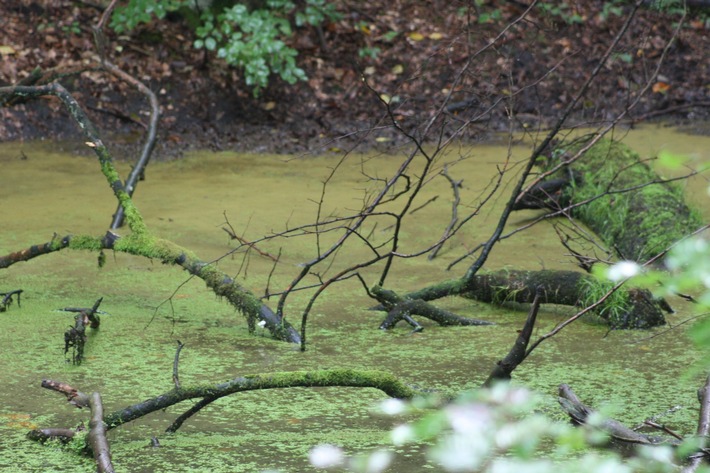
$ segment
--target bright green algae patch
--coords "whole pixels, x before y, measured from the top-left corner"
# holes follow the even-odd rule
[[[572,215],[582,221],[598,235],[609,248],[615,248],[622,258],[640,262],[644,262],[659,254],[676,242],[702,227],[704,222],[699,212],[686,205],[682,189],[673,183],[663,182],[657,173],[633,150],[621,142],[602,139],[588,150],[570,166],[575,179],[570,188],[565,203],[574,205]],[[571,157],[587,143],[581,139],[557,147],[552,156]],[[549,159],[548,166],[560,164],[557,159]],[[560,174],[568,172],[565,167]]]

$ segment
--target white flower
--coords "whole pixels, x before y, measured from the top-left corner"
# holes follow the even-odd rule
[[[414,440],[415,436],[414,429],[409,424],[403,424],[396,427],[392,430],[390,434],[391,440],[393,444],[399,446]]]
[[[459,472],[476,471],[490,456],[493,452],[493,447],[489,438],[485,436],[477,437],[473,435],[452,435],[441,442],[429,452],[431,458],[441,464],[444,470],[451,472]]]
[[[368,473],[379,473],[385,470],[390,464],[394,455],[391,452],[383,450],[379,450],[374,452],[368,457],[365,471]]]
[[[380,403],[380,409],[384,414],[393,416],[404,413],[407,406],[401,399],[390,398]]]
[[[607,273],[607,278],[614,282],[618,282],[636,275],[641,272],[641,267],[638,263],[630,261],[622,261],[617,263],[610,267]]]
[[[487,431],[493,423],[491,412],[489,407],[483,404],[469,404],[467,405],[452,405],[446,408],[446,414],[452,428],[456,433],[465,434],[473,434]]]
[[[309,460],[312,465],[317,468],[331,468],[339,466],[343,464],[345,457],[343,451],[339,447],[328,444],[325,444],[314,447],[309,454]]]

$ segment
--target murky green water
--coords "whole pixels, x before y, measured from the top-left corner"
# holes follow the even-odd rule
[[[244,319],[195,280],[187,281],[182,270],[128,255],[108,254],[106,267],[98,269],[95,253],[63,251],[0,271],[0,291],[23,288],[22,305],[0,315],[0,471],[93,471],[93,463],[63,449],[38,445],[23,438],[29,427],[75,426],[89,415],[67,405],[59,395],[40,388],[42,378],[65,381],[87,392],[101,391],[108,412],[169,390],[176,339],[186,344],[179,366],[182,382],[219,382],[247,373],[337,367],[389,369],[408,382],[452,392],[484,381],[493,363],[507,352],[526,313],[453,298],[440,303],[461,314],[493,320],[498,326],[442,328],[426,323],[424,333],[412,334],[403,326],[385,334],[377,329],[382,315],[364,309],[372,305],[356,282],[346,282],[324,294],[309,321],[309,350],[303,353],[263,335],[249,336]],[[357,453],[382,444],[387,432],[397,421],[377,415],[372,409],[385,395],[370,389],[296,389],[237,394],[217,402],[187,422],[175,436],[162,431],[190,405],[180,405],[109,433],[115,463],[120,471],[257,471],[274,468],[292,472],[309,471],[305,453],[315,444],[331,442]],[[227,154],[198,153],[176,162],[152,164],[134,199],[153,232],[196,251],[205,260],[215,259],[234,246],[221,229],[225,211],[233,227],[248,240],[313,221],[322,183],[338,156],[294,158]],[[698,357],[680,327],[670,332],[608,332],[602,327],[577,323],[546,343],[516,373],[515,381],[550,395],[549,411],[556,412],[554,397],[558,383],[568,382],[587,403],[618,405],[618,418],[633,423],[677,405],[684,407],[665,422],[680,432],[694,431],[699,377],[683,376]],[[0,255],[49,240],[53,234],[104,234],[116,205],[93,157],[68,156],[46,145],[4,144],[0,146]],[[397,261],[389,285],[402,292],[465,272],[465,263],[446,273],[445,265],[489,235],[511,187],[504,183],[501,192],[433,263],[421,258]],[[547,222],[510,238],[494,249],[487,268],[572,269],[574,265]],[[360,171],[372,177],[387,177],[398,167],[401,156],[352,157],[329,186],[323,213],[342,213],[362,206],[362,190],[375,188]],[[507,154],[504,146],[484,145],[471,149],[454,149],[443,162],[469,157],[451,168],[452,177],[464,180],[461,212],[473,210]],[[404,234],[403,252],[414,252],[438,237],[449,220],[451,195],[448,182],[438,177],[427,187],[419,202],[438,196],[436,201],[413,215]],[[72,322],[71,316],[54,310],[69,306],[88,306],[103,295],[105,315],[101,330],[90,334],[86,362],[78,367],[65,362],[62,333]],[[694,165],[710,161],[710,138],[684,135],[665,128],[644,128],[629,132],[624,140],[645,156],[665,149],[694,156]],[[282,263],[271,280],[270,291],[285,287],[298,272],[297,264],[314,257],[313,240],[288,239],[264,244],[260,248],[275,254],[282,248]],[[221,261],[219,267],[257,293],[264,293],[272,263],[253,255],[246,261],[238,255]],[[419,447],[403,450],[393,471],[433,471],[436,467],[424,461]],[[687,185],[688,198],[710,219],[706,179],[698,176]],[[570,309],[549,307],[541,313],[537,334],[543,334],[570,313]],[[309,294],[301,293],[289,298],[288,316],[296,325]],[[672,301],[679,312],[669,318],[674,325],[688,318],[691,309],[679,301]],[[510,230],[527,222],[540,212],[526,211],[512,216]],[[343,265],[362,257],[367,251],[356,246],[340,256]],[[526,158],[527,147],[514,147],[511,162]],[[152,435],[158,436],[163,448],[147,447]],[[372,234],[376,239],[388,223],[382,220]]]

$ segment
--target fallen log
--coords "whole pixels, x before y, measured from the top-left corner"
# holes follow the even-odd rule
[[[327,370],[280,372],[237,377],[225,383],[197,385],[172,390],[137,404],[113,412],[105,416],[104,420],[109,430],[153,412],[161,410],[186,400],[201,398],[208,400],[201,407],[219,398],[240,392],[269,389],[278,389],[296,387],[367,387],[377,389],[394,398],[409,399],[422,392],[406,385],[397,377],[387,372],[372,370],[333,369]],[[191,408],[189,416],[197,412]]]
[[[93,124],[73,96],[60,83],[54,82],[45,86],[32,87],[26,86],[0,87],[0,102],[14,97],[31,98],[54,96],[60,99],[79,126],[87,140],[85,144],[96,153],[103,173],[122,209],[131,234],[122,238],[110,231],[102,238],[85,235],[66,236],[60,239],[55,235],[50,242],[0,257],[0,270],[20,261],[24,261],[65,248],[98,251],[110,249],[160,260],[167,264],[178,264],[192,274],[200,278],[219,296],[224,297],[244,315],[247,320],[249,331],[254,332],[258,321],[263,322],[274,338],[294,343],[301,343],[301,336],[280,313],[275,313],[256,296],[241,286],[232,278],[217,269],[215,264],[210,264],[201,260],[193,253],[167,240],[157,238],[150,233],[139,211],[133,203],[125,185],[120,179],[113,165],[113,158]]]
[[[601,140],[580,154],[588,142],[589,137],[575,141],[560,143],[552,147],[542,167],[544,171],[556,170],[548,179],[531,188],[532,196],[521,199],[528,203],[536,198],[540,200],[539,188],[545,188],[544,182],[566,180],[567,185],[556,190],[557,194],[545,198],[540,207],[568,208],[572,217],[584,223],[598,235],[609,249],[614,251],[619,258],[644,263],[667,250],[671,245],[701,228],[704,223],[698,211],[689,207],[684,201],[682,188],[672,180],[661,178],[649,165],[650,160],[645,160],[627,146],[617,141]]]
[[[615,285],[609,281],[601,280],[591,275],[573,271],[554,271],[550,270],[532,271],[503,270],[495,272],[474,275],[468,290],[460,295],[486,303],[503,303],[508,302],[531,303],[535,300],[536,291],[540,291],[540,302],[572,306],[583,309],[595,303]],[[651,292],[645,289],[621,287],[595,309],[595,313],[612,328],[649,328],[665,324],[665,318],[659,302],[652,296]]]
[[[680,442],[676,439],[671,439],[646,435],[633,430],[621,423],[613,419],[607,419],[597,426],[597,427],[607,434],[609,439],[609,445],[622,451],[626,452],[638,446],[651,446],[666,445],[677,446]],[[595,411],[581,402],[570,386],[566,384],[559,385],[559,401],[561,406],[568,414],[572,422],[576,425],[585,425],[590,417]]]
[[[83,395],[79,390],[65,383],[43,379],[42,386],[63,394],[71,401],[81,396],[82,402],[76,407],[86,407],[83,401],[88,399],[88,403],[92,410],[90,432],[84,437],[85,445],[84,453],[93,452],[98,471],[113,472],[106,433],[112,429],[159,410],[164,410],[183,401],[199,399],[167,428],[166,432],[175,432],[189,418],[213,402],[223,397],[240,392],[270,389],[279,389],[295,387],[357,387],[378,389],[391,398],[408,399],[431,393],[420,388],[410,387],[392,373],[375,370],[333,369],[329,370],[301,371],[268,373],[242,376],[223,383],[194,385],[189,387],[180,387],[179,383],[172,389],[157,396],[104,415],[99,394],[94,392],[91,396]],[[29,439],[43,442],[51,438],[57,438],[64,442],[72,441],[76,432],[69,429],[35,429],[26,434]],[[157,439],[153,438],[152,445],[159,445]],[[174,378],[177,369],[174,365]],[[442,399],[451,399],[448,395]],[[176,352],[175,365],[178,361]]]

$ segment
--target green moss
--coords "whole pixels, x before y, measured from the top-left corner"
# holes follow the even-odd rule
[[[101,238],[99,238],[87,235],[76,235],[71,237],[69,245],[69,248],[73,249],[82,250],[100,251],[103,245],[102,246]]]
[[[684,202],[681,190],[675,185],[659,182],[660,178],[639,156],[624,144],[601,139],[571,166],[579,179],[578,184],[571,186],[565,201],[573,204],[588,202],[574,208],[571,214],[593,229],[610,248],[618,248],[623,258],[643,262],[655,256],[683,237],[700,228],[703,223],[698,211],[689,208]],[[562,148],[573,154],[582,147],[583,143],[565,144]]]
[[[133,233],[138,234],[146,233],[148,230],[140,213],[133,203],[130,197],[127,193],[121,192],[118,197],[124,210],[124,217],[126,222]]]

